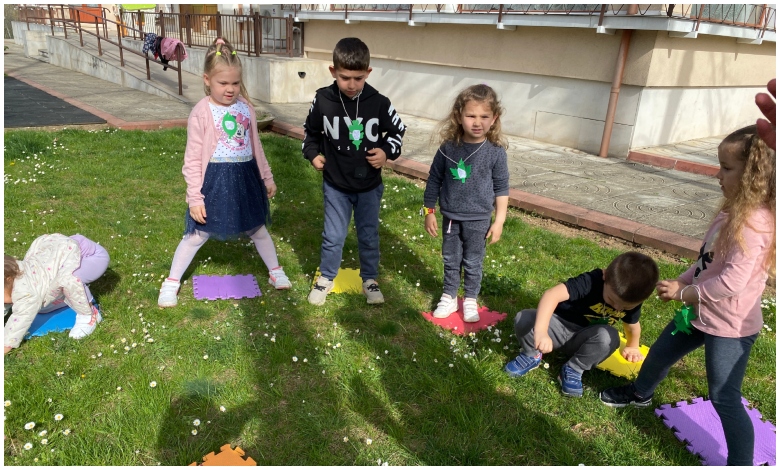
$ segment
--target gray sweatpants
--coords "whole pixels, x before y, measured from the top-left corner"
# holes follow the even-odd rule
[[[465,298],[476,298],[481,288],[482,266],[486,248],[485,237],[491,225],[491,220],[461,221],[452,220],[443,215],[442,226],[442,253],[444,265],[444,274],[443,291],[452,297],[456,298],[461,278],[461,267],[463,271]]]
[[[580,373],[589,370],[600,363],[612,354],[620,345],[619,335],[616,329],[608,325],[602,324],[592,325],[584,327],[564,320],[554,313],[550,320],[548,332],[553,344],[553,350],[560,350],[571,357],[568,362],[571,368]],[[533,356],[540,353],[534,346],[534,328],[537,309],[526,309],[517,314],[515,320],[515,330],[516,336],[526,355]]]

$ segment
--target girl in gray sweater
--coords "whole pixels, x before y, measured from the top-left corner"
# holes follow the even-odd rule
[[[466,322],[479,322],[476,299],[480,289],[487,238],[490,244],[497,242],[501,236],[508,206],[509,176],[506,151],[507,144],[501,132],[500,118],[503,112],[495,91],[487,85],[475,85],[465,89],[458,95],[448,116],[440,125],[440,146],[431,165],[424,195],[425,230],[433,237],[437,237],[438,227],[435,209],[437,199],[442,215],[443,238],[442,249],[444,268],[444,292],[433,314],[437,318],[445,318],[459,309],[457,295],[463,267],[465,299],[463,303],[463,317]],[[495,221],[490,221],[495,206]]]

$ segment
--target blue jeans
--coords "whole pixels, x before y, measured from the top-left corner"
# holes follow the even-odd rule
[[[681,332],[671,335],[675,327],[674,322],[670,322],[650,349],[647,357],[644,361],[634,385],[638,396],[649,397],[661,381],[668,373],[670,368],[684,356],[703,345],[705,349],[705,365],[710,400],[721,421],[723,427],[728,451],[727,465],[739,465],[752,466],[754,453],[754,429],[750,418],[741,402],[741,388],[750,352],[758,334],[739,338],[729,338],[719,337],[704,333],[694,328],[690,335]]]
[[[322,235],[323,239],[321,249],[320,274],[331,281],[336,277],[341,263],[343,246],[346,238],[353,211],[357,234],[360,265],[360,275],[363,281],[377,278],[380,257],[379,244],[379,211],[383,193],[383,184],[372,190],[359,193],[350,193],[341,191],[323,180],[324,210],[324,229]]]

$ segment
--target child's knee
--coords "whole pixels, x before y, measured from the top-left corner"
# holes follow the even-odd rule
[[[620,344],[620,338],[616,329],[606,326],[597,329],[597,330],[593,337],[595,343],[609,355],[619,348]]]
[[[526,309],[517,313],[514,321],[515,327],[515,332],[524,331],[529,331],[534,326],[536,317],[536,309]]]

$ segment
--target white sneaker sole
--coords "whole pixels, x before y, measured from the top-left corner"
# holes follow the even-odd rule
[[[291,284],[289,283],[285,285],[283,285],[277,286],[275,282],[270,277],[269,280],[269,284],[273,286],[276,290],[286,290],[291,288]]]

